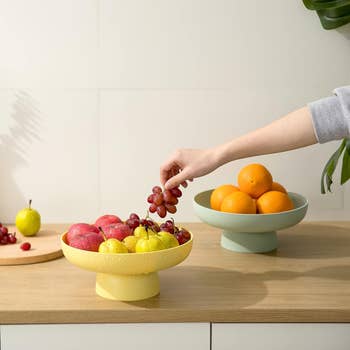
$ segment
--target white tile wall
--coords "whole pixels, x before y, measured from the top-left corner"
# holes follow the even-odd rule
[[[143,214],[147,208],[145,199],[153,185],[159,183],[159,167],[166,157],[177,147],[205,147],[217,144],[263,125],[311,101],[331,94],[333,88],[350,83],[350,72],[348,68],[350,27],[329,31],[322,30],[316,14],[305,9],[301,1],[288,0],[284,1],[188,0],[114,0],[40,1],[0,0],[0,136],[1,140],[0,217],[1,221],[13,221],[15,214],[31,196],[46,222],[92,220],[101,213],[114,212],[124,217],[132,210]],[[349,191],[336,186],[333,195],[319,195],[320,174],[324,164],[338,144],[330,143],[287,153],[242,160],[225,166],[208,176],[196,180],[184,193],[175,217],[180,221],[195,221],[191,200],[196,192],[233,180],[239,168],[248,162],[259,161],[269,166],[276,178],[291,190],[305,194],[310,200],[308,219],[347,219],[350,210]]]
[[[98,0],[33,0],[29,1],[23,0],[0,0],[0,41],[1,45],[0,64],[0,88],[58,88],[79,88],[96,87],[97,81],[97,73],[96,64],[97,60],[98,30],[97,26]]]
[[[347,55],[341,55],[338,50],[343,51],[347,40],[336,32],[323,32],[321,37],[318,18],[304,9],[302,2],[293,0],[283,1],[270,0],[266,1],[198,0],[158,0],[150,2],[146,0],[102,0],[100,4],[100,32],[101,36],[100,83],[102,87],[139,88],[216,88],[249,87],[253,90],[258,87],[273,86],[283,87],[287,85],[298,89],[317,86],[326,82],[325,70],[332,74],[338,70],[334,67],[344,66],[347,61]],[[349,80],[350,72],[347,71],[335,78],[336,84],[342,84]],[[350,53],[348,46],[345,52]]]
[[[1,199],[0,204],[1,220],[5,222],[13,222],[16,212],[26,205],[28,199],[33,199],[33,206],[40,211],[43,221],[55,222],[66,221],[82,221],[94,219],[99,207],[98,162],[98,138],[97,92],[74,90],[69,91],[55,90],[15,90],[4,92],[0,90],[0,112],[5,118],[0,120],[8,122],[1,123],[1,140],[0,149],[2,169],[0,185]]]

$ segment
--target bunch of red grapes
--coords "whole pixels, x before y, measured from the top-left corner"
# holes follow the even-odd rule
[[[131,213],[129,217],[126,221],[125,223],[127,224],[132,231],[140,225],[146,226],[153,230],[155,232],[159,232],[160,230],[160,228],[158,224],[149,218],[140,219],[140,218],[137,214],[133,213]]]
[[[155,186],[152,190],[152,194],[149,195],[147,199],[148,203],[150,203],[149,210],[152,214],[156,212],[163,219],[167,214],[167,212],[173,214],[177,212],[176,204],[178,204],[178,198],[182,196],[181,190],[177,187],[173,188],[170,190],[165,190],[163,191],[161,187]]]
[[[8,232],[8,228],[0,223],[0,245],[15,244],[17,241],[16,234],[14,233],[10,233]]]
[[[184,244],[191,239],[191,234],[187,230],[183,228],[179,229],[175,224],[173,218],[172,220],[168,220],[159,226],[157,222],[154,221],[148,217],[141,219],[136,213],[131,213],[129,217],[124,223],[129,226],[132,231],[140,225],[146,226],[155,232],[165,231],[170,233],[174,235],[178,241],[180,245]]]

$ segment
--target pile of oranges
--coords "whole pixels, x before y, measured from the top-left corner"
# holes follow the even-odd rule
[[[213,191],[210,198],[210,204],[212,209],[224,212],[246,214],[261,214],[276,213],[290,210],[295,207],[286,190],[281,184],[274,182],[271,174],[266,167],[260,164],[249,164],[241,169],[238,175],[238,186],[227,184],[220,186]]]

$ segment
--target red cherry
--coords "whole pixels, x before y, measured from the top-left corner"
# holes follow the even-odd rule
[[[21,244],[20,247],[23,251],[27,251],[31,249],[31,244],[29,242],[25,242]]]

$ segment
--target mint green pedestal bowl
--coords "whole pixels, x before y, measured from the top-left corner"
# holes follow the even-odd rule
[[[213,190],[209,190],[195,195],[193,202],[194,211],[201,220],[209,225],[223,229],[221,240],[221,246],[232,251],[244,253],[261,253],[273,251],[277,248],[278,244],[276,231],[284,229],[295,225],[301,221],[306,215],[308,204],[307,200],[299,194],[291,192],[288,193],[294,204],[295,209],[279,213],[269,214],[241,214],[227,213],[214,210],[210,208],[210,197]]]

